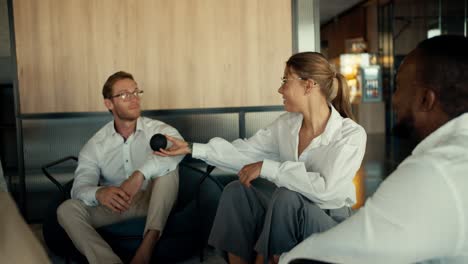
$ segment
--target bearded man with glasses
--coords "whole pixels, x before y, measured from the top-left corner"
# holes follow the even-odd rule
[[[93,136],[80,151],[78,165],[71,194],[72,198],[64,202],[57,210],[58,221],[67,233],[76,247],[87,259],[91,263],[122,263],[119,257],[113,252],[111,248],[97,232],[95,228],[125,220],[134,217],[147,216],[146,226],[143,235],[143,241],[132,260],[132,263],[149,263],[153,249],[163,231],[166,221],[177,198],[179,178],[176,168],[183,157],[161,157],[153,155],[149,143],[152,136],[157,133],[168,134],[177,138],[182,138],[176,129],[162,122],[141,116],[140,98],[143,94],[131,74],[121,71],[110,76],[104,84],[102,92],[104,99],[104,104],[113,116],[114,120],[108,123]]]

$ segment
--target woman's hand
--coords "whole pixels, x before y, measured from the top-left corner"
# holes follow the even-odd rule
[[[183,155],[192,153],[188,143],[189,142],[187,142],[183,140],[166,135],[165,134],[166,139],[170,142],[172,143],[171,147],[166,149],[162,149],[162,148],[158,151],[154,151],[153,153],[157,155],[165,157]]]
[[[244,186],[249,187],[251,186],[251,181],[259,177],[263,163],[263,161],[258,162],[246,165],[238,172],[239,180]]]

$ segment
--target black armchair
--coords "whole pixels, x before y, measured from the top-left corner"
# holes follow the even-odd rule
[[[206,245],[209,233],[215,216],[218,203],[223,187],[216,179],[210,176],[213,166],[208,166],[206,172],[194,167],[183,161],[179,167],[179,190],[177,202],[167,221],[165,229],[153,253],[153,260],[165,263],[179,261],[199,253],[202,260],[203,250]],[[63,185],[54,178],[50,172],[50,168],[69,160],[78,161],[76,157],[70,156],[47,164],[42,167],[42,171],[49,180],[56,185],[60,192],[50,198],[50,202],[43,225],[44,240],[51,251],[57,255],[80,262],[86,262],[85,258],[80,254],[57,221],[56,208],[65,200],[70,198],[70,191],[74,180],[72,180]],[[141,217],[98,228],[97,230],[123,260],[128,260],[132,257],[142,240],[142,235],[146,219]]]

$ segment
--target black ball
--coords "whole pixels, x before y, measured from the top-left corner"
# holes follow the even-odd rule
[[[150,141],[150,145],[153,151],[159,151],[160,148],[165,149],[167,145],[167,140],[165,136],[159,133],[154,135],[153,135]]]

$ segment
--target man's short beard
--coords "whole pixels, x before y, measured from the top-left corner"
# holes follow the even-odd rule
[[[392,129],[392,134],[397,137],[402,139],[407,140],[415,145],[419,143],[420,139],[417,134],[415,126],[414,118],[412,115],[408,115],[408,116],[403,118],[397,123],[396,123]]]
[[[118,112],[117,110],[116,114],[119,118],[121,120],[129,121],[133,121],[137,119],[141,116],[141,110],[140,113],[136,116],[135,116],[128,114],[124,112]]]

